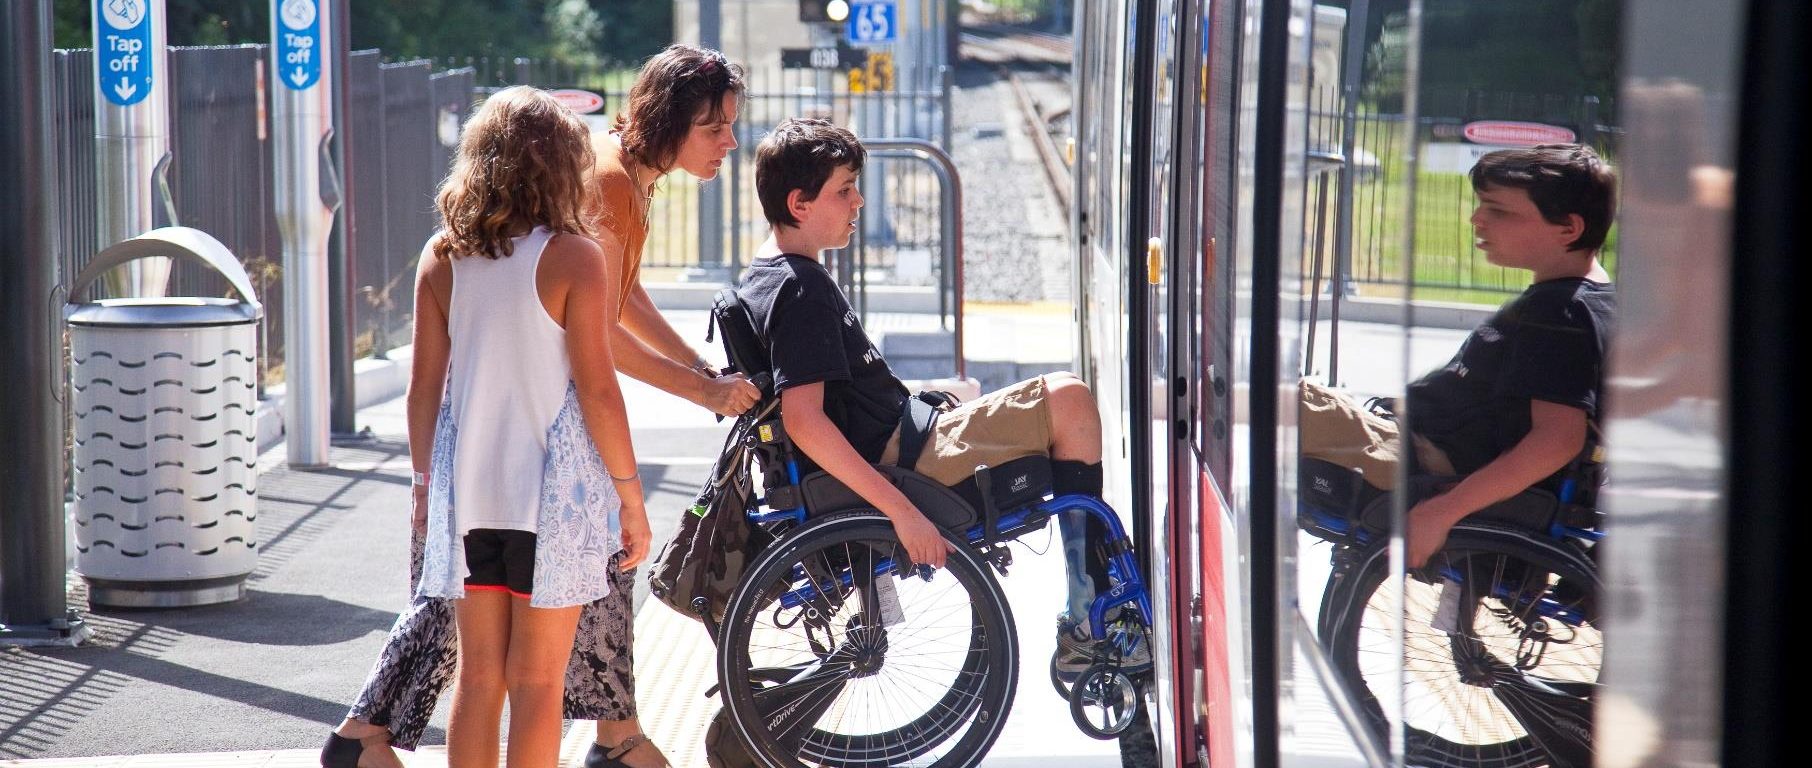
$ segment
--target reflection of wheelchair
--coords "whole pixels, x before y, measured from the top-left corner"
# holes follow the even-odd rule
[[[1299,463],[1299,527],[1334,544],[1331,575],[1322,597],[1318,636],[1349,691],[1354,692],[1378,735],[1386,734],[1386,712],[1400,711],[1406,727],[1407,764],[1437,766],[1590,766],[1592,758],[1592,702],[1604,652],[1597,600],[1600,586],[1593,549],[1602,536],[1594,503],[1602,469],[1600,449],[1592,445],[1555,480],[1479,511],[1454,528],[1442,550],[1404,581],[1402,693],[1391,691],[1398,660],[1390,639],[1399,601],[1387,578],[1391,495],[1371,487],[1353,470],[1305,456]],[[1411,474],[1408,504],[1444,491],[1458,479]]]
[[[1150,605],[1129,541],[1115,513],[1101,499],[1079,494],[1050,498],[1050,461],[1038,455],[979,470],[973,481],[951,489],[914,472],[890,466],[875,466],[941,529],[955,548],[941,571],[909,563],[889,520],[826,472],[809,472],[785,432],[762,350],[741,304],[726,290],[712,314],[735,369],[748,373],[764,389],[762,401],[736,422],[727,446],[750,452],[760,468],[762,493],[746,514],[770,542],[750,561],[716,631],[719,683],[730,720],[757,763],[770,766],[809,764],[834,766],[977,765],[1001,732],[1015,693],[1019,664],[1013,617],[992,569],[1004,576],[1013,559],[1005,543],[1044,527],[1055,514],[1081,510],[1110,532],[1103,549],[1112,587],[1094,600],[1089,618],[1092,637],[1105,638],[1095,660],[1070,691],[1071,711],[1079,727],[1096,738],[1112,738],[1130,727],[1140,707],[1137,684],[1120,660],[1149,641]]]

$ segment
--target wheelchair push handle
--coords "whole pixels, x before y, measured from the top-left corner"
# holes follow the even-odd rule
[[[755,375],[750,381],[758,390],[762,396],[751,409],[758,408],[760,404],[770,398],[773,394],[772,390],[773,382],[771,373],[762,372]],[[717,375],[725,375],[736,372],[734,366],[721,370]],[[725,419],[724,414],[716,414],[715,420],[720,423]]]

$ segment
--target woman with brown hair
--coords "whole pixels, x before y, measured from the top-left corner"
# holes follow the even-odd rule
[[[718,52],[676,43],[648,61],[643,67],[612,130],[592,137],[597,163],[590,178],[592,223],[596,225],[599,243],[619,265],[624,301],[614,341],[622,348],[618,358],[619,371],[724,415],[737,415],[755,403],[759,393],[739,375],[719,377],[661,316],[640,282],[640,257],[649,232],[649,214],[659,179],[678,169],[701,181],[714,180],[727,154],[738,146],[733,132],[745,86],[741,70]]]
[[[591,225],[620,297],[610,328],[612,356],[619,371],[725,415],[738,414],[754,403],[759,393],[741,375],[718,376],[660,315],[639,282],[640,256],[648,234],[648,212],[658,179],[676,169],[703,180],[714,178],[727,152],[736,146],[733,125],[745,87],[740,70],[716,52],[677,44],[646,62],[614,130],[590,137],[595,156],[587,182],[586,222]],[[391,748],[413,749],[420,741],[438,697],[453,674],[456,652],[453,611],[447,600],[418,595],[396,621],[356,703],[323,750],[321,763],[329,768],[399,768],[402,764]],[[634,572],[614,562],[606,571],[611,583],[610,594],[583,607],[565,677],[565,718],[597,720],[596,743],[585,759],[587,768],[659,768],[667,763],[659,749],[642,734],[635,707],[632,646]],[[424,517],[418,513],[410,580],[420,580]]]

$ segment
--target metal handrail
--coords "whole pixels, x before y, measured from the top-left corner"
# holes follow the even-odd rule
[[[945,287],[939,286],[939,325],[943,328],[946,315],[953,315],[955,367],[957,379],[966,378],[963,329],[963,295],[962,194],[960,173],[948,152],[933,142],[914,138],[880,138],[862,140],[871,157],[917,159],[930,166],[940,180],[940,218],[945,268],[942,272],[942,281],[948,281],[954,312],[950,313],[944,303]]]

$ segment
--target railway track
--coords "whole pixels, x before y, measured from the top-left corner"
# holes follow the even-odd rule
[[[1017,72],[1004,65],[995,65],[996,70],[1009,84],[1024,120],[1023,126],[1030,137],[1039,157],[1048,183],[1066,217],[1071,209],[1072,175],[1064,153],[1060,152],[1051,130],[1054,121],[1067,114],[1069,107],[1067,103],[1048,112],[1035,100]]]
[[[1073,58],[1072,37],[1007,25],[970,24],[964,26],[961,39],[964,56],[989,63],[1006,63],[1014,61],[1032,63],[1069,65]]]
[[[1071,206],[1072,176],[1067,159],[1053,135],[1055,125],[1067,117],[1071,107],[1069,97],[1050,98],[1040,101],[1026,82],[1027,77],[1050,76],[1021,71],[1031,64],[1033,70],[1046,71],[1060,66],[1067,70],[1072,60],[1073,46],[1069,37],[1015,27],[996,25],[967,25],[962,36],[962,54],[967,59],[987,64],[1009,85],[1022,118],[1022,127],[1031,139],[1052,192],[1066,216]]]

